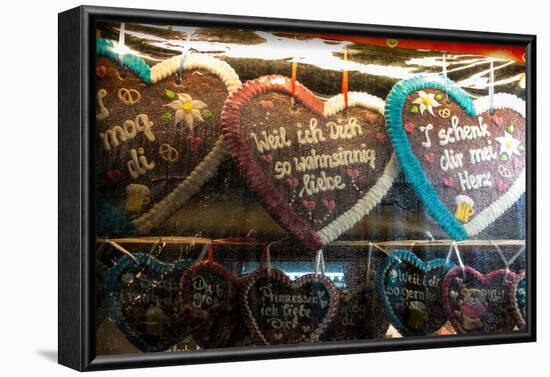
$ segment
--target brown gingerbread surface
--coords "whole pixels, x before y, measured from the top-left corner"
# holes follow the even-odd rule
[[[175,74],[159,82],[147,85],[134,73],[130,70],[122,77],[117,63],[106,57],[97,57],[96,66],[104,74],[96,78],[96,91],[103,89],[107,92],[102,102],[110,114],[104,119],[96,119],[96,179],[98,191],[113,205],[124,211],[130,218],[138,216],[164,197],[186,178],[212,149],[220,134],[220,118],[222,107],[228,93],[226,87],[220,78],[206,70],[201,69],[184,71],[180,85],[175,81]],[[175,124],[175,109],[165,106],[178,99],[177,93],[184,93],[208,105],[200,111],[203,121],[194,120],[192,129],[183,122]],[[116,133],[119,145],[115,146],[112,138],[108,138],[111,150],[106,149],[103,139],[99,136],[118,126],[123,127],[127,121],[136,121],[136,117],[143,113],[152,124],[150,130],[154,137],[154,142],[147,138],[144,131],[137,131],[135,137],[127,137],[125,142],[120,133]],[[128,195],[126,189],[129,184],[139,184],[147,186],[149,190],[149,200],[145,200],[140,210],[127,208]],[[132,149],[136,152],[137,158],[145,157],[148,164],[154,163],[154,167],[137,177],[131,177],[127,163],[132,160]],[[119,89],[123,99],[126,95],[125,90],[131,91],[133,99],[140,98],[136,103],[129,104],[119,97]],[[165,150],[169,150],[171,154],[163,154],[160,148],[164,145]]]
[[[407,98],[403,110],[403,125],[413,152],[420,163],[428,180],[432,185],[447,208],[454,214],[456,207],[455,198],[459,195],[465,195],[473,200],[473,210],[476,215],[490,205],[507,191],[525,168],[525,119],[512,109],[496,109],[493,114],[486,112],[478,116],[470,116],[453,100],[445,101],[445,94],[439,90],[425,89],[425,93],[433,95],[439,105],[432,107],[433,115],[426,109],[422,115],[418,104],[412,103],[420,98],[419,91],[411,93]],[[429,127],[433,128],[427,131],[421,127]],[[427,148],[428,138],[431,145]]]
[[[328,117],[316,114],[299,102],[292,106],[290,95],[277,92],[258,94],[241,108],[241,130],[252,151],[254,157],[265,175],[283,195],[285,199],[297,213],[307,220],[314,229],[319,230],[350,208],[369,191],[383,173],[392,153],[391,144],[386,136],[384,117],[375,111],[361,107],[353,107]],[[265,148],[266,143],[276,139],[281,143],[291,143],[287,148]]]

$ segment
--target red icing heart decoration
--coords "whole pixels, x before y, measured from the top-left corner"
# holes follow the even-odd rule
[[[405,126],[403,126],[407,133],[412,133],[414,130],[414,125],[410,122],[408,122],[403,125]]]
[[[102,79],[105,77],[107,69],[104,65],[101,65],[96,67],[96,77]]]
[[[203,139],[199,136],[195,137],[191,135],[189,135],[186,137],[186,141],[189,147],[192,151],[196,151],[200,146],[203,142]]]
[[[517,307],[513,303],[514,290],[516,279],[515,273],[505,269],[497,270],[485,275],[466,265],[463,271],[460,266],[453,268],[446,276],[442,284],[443,305],[449,319],[457,333],[469,334],[476,333],[491,333],[512,331],[516,326],[524,323]]]
[[[287,184],[292,187],[297,187],[299,184],[299,180],[296,178],[288,178],[287,180]]]
[[[435,156],[432,152],[428,153],[424,156],[426,161],[430,163],[433,163],[435,158]]]
[[[325,207],[331,211],[336,207],[336,202],[333,200],[324,199],[323,198],[322,203]]]
[[[309,211],[312,211],[315,207],[317,202],[308,200],[303,200],[302,203],[304,207],[305,208]]]
[[[261,155],[260,158],[266,162],[271,163],[273,160],[273,156],[271,155]]]
[[[324,101],[296,81],[293,101],[291,80],[282,76],[265,76],[246,83],[226,101],[222,115],[222,125],[227,145],[248,185],[275,219],[297,240],[308,250],[314,251],[329,243],[351,227],[379,203],[395,179],[398,170],[390,143],[380,143],[378,134],[385,134],[384,101],[365,93],[349,92],[349,108],[345,109],[344,96],[339,95]],[[272,157],[269,165],[264,162],[266,154]],[[264,110],[267,101],[271,104],[269,112]],[[327,206],[315,203],[332,203]]]
[[[240,295],[242,316],[256,343],[265,345],[290,344],[309,342],[317,342],[336,314],[339,296],[338,291],[330,279],[323,275],[317,274],[305,275],[293,282],[281,271],[274,269],[270,270],[264,269],[255,273],[244,283]]]
[[[117,169],[113,169],[115,170],[109,170],[106,174],[107,176],[111,181],[116,183],[120,178],[121,176],[121,171]]]
[[[445,176],[447,177],[443,177],[442,181],[445,186],[448,187],[453,187],[454,183],[453,177],[449,176]]]
[[[222,265],[214,261],[208,260],[196,264],[188,269],[181,279],[181,297],[183,312],[183,319],[195,341],[202,348],[212,348],[223,347],[230,340],[238,315],[238,310],[236,310],[235,301],[237,297],[237,281],[235,276]]]
[[[492,117],[491,115],[491,120],[500,127],[502,127],[503,126],[505,121],[504,117],[495,115],[493,115]]]

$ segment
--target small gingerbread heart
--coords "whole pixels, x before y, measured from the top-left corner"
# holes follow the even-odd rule
[[[517,306],[513,305],[514,285],[516,278],[516,274],[506,269],[497,270],[484,275],[468,265],[463,268],[456,267],[449,271],[443,282],[442,297],[445,310],[450,321],[457,333],[466,334],[508,332],[513,330],[518,324],[522,324],[523,320]]]
[[[181,278],[181,299],[183,310],[183,317],[188,329],[196,343],[202,348],[216,348],[225,346],[231,337],[238,311],[235,302],[237,295],[236,287],[237,287],[236,277],[222,265],[212,260],[207,260],[198,263],[189,268]]]
[[[179,303],[179,283],[182,273],[190,266],[190,262],[183,260],[173,264],[161,262],[148,254],[136,253],[131,257],[124,254],[108,272],[105,279],[104,293],[111,317],[119,329],[127,336],[128,340],[143,352],[156,352],[165,351],[189,335]]]
[[[387,316],[394,327],[404,336],[416,336],[432,334],[443,326],[447,319],[441,298],[441,289],[443,280],[447,272],[455,265],[451,262],[440,258],[425,263],[410,251],[396,251],[386,258],[379,268],[376,281],[378,293],[384,305]]]
[[[525,328],[526,324],[527,314],[527,286],[526,275],[525,271],[518,274],[513,288],[512,305],[516,307],[521,316],[521,321],[518,322],[518,328],[521,329]]]
[[[313,274],[304,275],[294,282],[280,270],[272,269],[263,269],[255,273],[244,283],[240,295],[241,309],[244,320],[257,343],[266,345],[289,344],[308,342],[317,342],[336,314],[339,294],[336,288],[330,279],[323,275]]]

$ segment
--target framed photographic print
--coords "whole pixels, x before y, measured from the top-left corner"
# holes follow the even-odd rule
[[[59,363],[78,370],[90,370],[535,341],[536,332],[535,309],[535,36],[366,25],[82,6],[59,14]]]

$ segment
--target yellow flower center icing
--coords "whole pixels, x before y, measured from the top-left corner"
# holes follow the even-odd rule
[[[190,102],[186,102],[188,103],[184,103],[182,107],[184,111],[189,112],[191,112],[193,109],[192,103]]]
[[[422,100],[423,104],[427,105],[425,106],[430,106],[431,104],[430,99],[428,98],[423,98]]]

